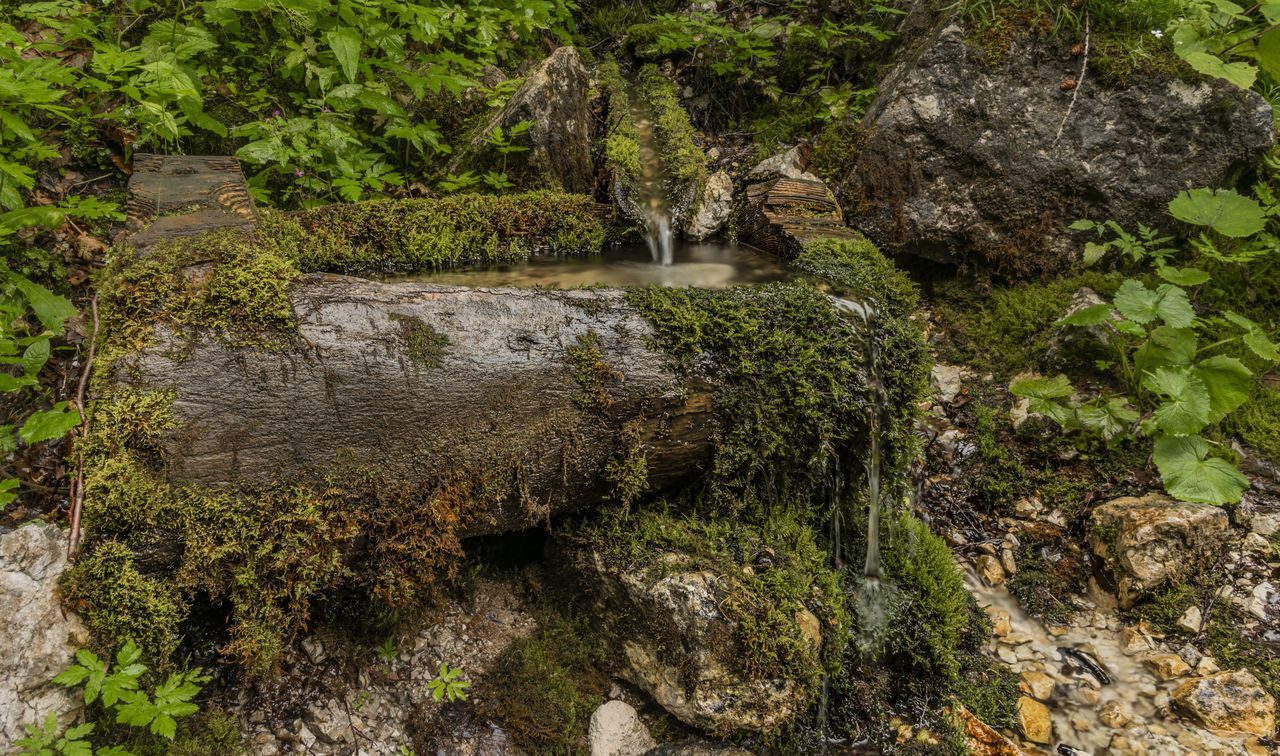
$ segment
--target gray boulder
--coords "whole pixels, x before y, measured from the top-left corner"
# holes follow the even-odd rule
[[[1008,275],[1059,268],[1069,263],[1078,245],[1065,227],[1077,219],[1114,220],[1127,227],[1167,224],[1167,202],[1188,187],[1224,187],[1269,149],[1275,138],[1270,105],[1257,93],[1243,91],[1222,80],[1203,82],[1135,77],[1127,88],[1105,88],[1087,74],[1078,90],[1063,90],[1064,81],[1079,78],[1081,61],[1068,53],[1073,41],[1016,40],[998,64],[990,64],[981,50],[966,44],[962,28],[951,24],[887,76],[863,123],[873,131],[843,186],[841,199],[850,223],[885,251],[910,253],[945,263],[973,265]],[[1075,102],[1058,139],[1057,134],[1074,96]]]
[[[504,107],[476,133],[470,145],[452,164],[451,171],[466,170],[504,170],[518,187],[529,189],[559,189],[574,193],[589,193],[593,184],[593,171],[588,142],[591,124],[588,106],[589,79],[578,53],[573,47],[560,47],[534,68]],[[528,149],[524,152],[516,152],[504,157],[485,142],[499,128],[506,134],[522,122],[530,122],[528,130],[511,141]]]
[[[71,690],[51,683],[52,679],[72,663],[74,652],[88,642],[88,634],[76,615],[64,612],[59,602],[57,581],[66,563],[67,535],[55,525],[30,525],[0,536],[0,615],[4,618],[0,625],[0,752],[8,753],[15,741],[26,736],[23,724],[42,724],[50,712],[56,714],[64,727],[80,715],[82,699]]]

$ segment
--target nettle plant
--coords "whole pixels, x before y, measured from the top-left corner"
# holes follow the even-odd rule
[[[1277,239],[1265,231],[1268,217],[1277,213],[1274,202],[1267,207],[1232,190],[1195,189],[1181,194],[1168,204],[1172,216],[1201,230],[1190,242],[1198,267],[1169,264],[1177,250],[1169,245],[1173,240],[1142,226],[1132,235],[1113,222],[1077,221],[1072,229],[1096,232],[1102,241],[1086,245],[1086,262],[1094,262],[1112,250],[1129,255],[1134,261],[1152,264],[1161,282],[1152,286],[1131,277],[1121,284],[1111,302],[1083,308],[1058,321],[1059,325],[1091,329],[1110,349],[1115,359],[1099,362],[1098,368],[1114,372],[1124,393],[1105,393],[1085,401],[1075,400],[1076,389],[1065,375],[1017,380],[1009,387],[1012,394],[1029,400],[1029,410],[1044,415],[1065,429],[1095,433],[1109,441],[1140,436],[1154,439],[1152,457],[1169,494],[1183,500],[1222,504],[1238,501],[1249,482],[1228,459],[1212,455],[1213,443],[1202,434],[1248,400],[1253,389],[1254,373],[1238,358],[1223,351],[1234,344],[1264,363],[1280,362],[1280,352],[1262,327],[1238,313],[1227,311],[1199,317],[1187,289],[1209,284],[1213,268],[1250,261],[1277,248]],[[1231,328],[1234,335],[1208,342],[1203,336],[1210,326]]]

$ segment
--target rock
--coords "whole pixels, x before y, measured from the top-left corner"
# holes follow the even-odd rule
[[[481,71],[481,82],[487,89],[492,89],[507,79],[505,73],[495,65],[490,64],[483,67]]]
[[[1175,654],[1159,654],[1143,659],[1143,664],[1159,681],[1167,681],[1189,673],[1191,668],[1181,657]]]
[[[983,554],[978,557],[976,565],[980,576],[987,584],[993,586],[1002,584],[1006,577],[1004,568],[1001,564],[999,559],[994,556],[986,554]]]
[[[734,222],[740,241],[770,253],[789,259],[799,255],[805,243],[820,239],[862,240],[860,235],[846,227],[840,207],[830,189],[820,181],[786,178],[774,178],[762,182],[750,184],[745,188],[745,201],[739,201]]]
[[[1011,423],[1015,430],[1020,429],[1030,418],[1031,414],[1029,408],[1030,400],[1024,397],[1020,397],[1011,405],[1009,415]]]
[[[605,703],[596,709],[589,720],[588,741],[591,756],[641,756],[657,745],[648,730],[640,720],[635,709],[622,701],[613,700]]]
[[[1254,586],[1249,597],[1245,601],[1245,608],[1248,613],[1260,620],[1268,620],[1268,608],[1276,592],[1275,587],[1269,582],[1265,581]]]
[[[301,646],[310,661],[314,664],[319,664],[323,662],[327,659],[327,653],[321,641],[313,636],[308,636],[301,641]]]
[[[1203,656],[1195,667],[1195,674],[1202,677],[1214,675],[1220,671],[1219,665],[1211,657]]]
[[[944,404],[949,404],[961,393],[964,370],[958,366],[946,365],[940,363],[934,365],[930,374],[930,384],[936,400]]]
[[[1221,551],[1230,537],[1230,527],[1226,513],[1221,508],[1206,504],[1182,502],[1160,494],[1150,494],[1143,497],[1128,497],[1112,500],[1094,509],[1091,519],[1089,543],[1094,553],[1113,568],[1118,589],[1117,596],[1122,608],[1129,608],[1146,592],[1162,584],[1173,581],[1194,567]]]
[[[821,183],[821,179],[813,172],[811,161],[812,153],[807,145],[797,145],[784,152],[759,162],[748,174],[748,179],[757,182],[780,178],[795,179],[804,181]]]
[[[731,744],[723,743],[716,743],[697,736],[692,736],[675,743],[665,743],[649,751],[645,756],[755,756],[751,752]]]
[[[1276,701],[1261,686],[1258,680],[1247,669],[1191,679],[1185,682],[1173,692],[1173,702],[1176,708],[1208,728],[1248,732],[1269,737],[1275,730]]]
[[[683,231],[687,238],[701,242],[719,232],[732,213],[733,189],[732,179],[723,169],[708,177],[701,197],[684,223]]]
[[[1113,729],[1120,729],[1134,721],[1133,714],[1127,705],[1118,701],[1111,701],[1103,704],[1099,709],[1098,718],[1103,724]]]
[[[1017,498],[1014,503],[1015,516],[1021,519],[1036,519],[1044,509],[1044,507],[1039,498],[1034,496]]]
[[[1015,723],[1025,739],[1035,743],[1048,745],[1051,741],[1052,731],[1052,723],[1048,708],[1042,703],[1026,696],[1021,696],[1018,701],[1015,716]]]
[[[588,549],[573,549],[563,555],[568,569],[577,575],[584,592],[592,599],[610,649],[617,655],[617,675],[649,694],[661,706],[684,723],[707,731],[724,732],[734,730],[769,731],[792,718],[805,695],[806,686],[797,680],[759,676],[747,670],[732,638],[739,624],[720,612],[721,581],[734,579],[704,571],[684,571],[672,565],[641,566],[624,569],[606,563],[599,554]]]
[[[1242,543],[1242,549],[1247,552],[1266,555],[1271,553],[1272,546],[1268,538],[1257,532],[1250,532],[1244,539]]]
[[[968,747],[968,752],[974,756],[1025,756],[1023,751],[1014,743],[990,726],[983,722],[962,706],[957,706],[953,712],[962,724]]]
[[[1280,512],[1267,512],[1269,513],[1256,514],[1251,518],[1250,523],[1251,531],[1264,537],[1268,537],[1280,530]]]
[[[1048,701],[1052,695],[1057,682],[1043,671],[1033,670],[1028,670],[1021,673],[1019,681],[1019,688],[1029,696],[1040,701]]]
[[[588,75],[577,51],[571,47],[560,47],[534,68],[498,114],[476,133],[467,149],[463,150],[450,166],[451,174],[463,170],[474,170],[479,173],[502,164],[503,156],[485,142],[499,128],[505,133],[524,120],[532,124],[524,134],[514,138],[513,143],[528,148],[527,152],[513,153],[507,157],[506,170],[511,181],[522,189],[559,189],[574,193],[590,193],[594,180],[588,140],[592,122],[588,106]]]
[[[1010,614],[1006,611],[997,609],[993,607],[989,607],[984,611],[992,622],[993,630],[993,635],[1000,637],[1007,636],[1011,630],[1011,619]]]
[[[15,741],[27,735],[23,724],[41,725],[50,712],[56,713],[62,727],[74,720],[83,708],[79,690],[52,684],[51,680],[73,662],[74,651],[88,643],[88,634],[76,615],[64,611],[59,601],[57,581],[66,563],[67,534],[54,525],[28,525],[0,536],[0,642],[0,752],[9,753]]]
[[[1061,54],[1063,42],[1026,35],[1014,39],[999,62],[991,65],[982,51],[965,43],[963,29],[953,24],[943,28],[882,80],[864,122],[872,131],[843,187],[842,202],[852,224],[886,252],[908,252],[950,264],[972,260],[1013,274],[1058,267],[1081,242],[1065,228],[1077,218],[1113,219],[1132,232],[1139,223],[1161,227],[1170,223],[1166,203],[1188,187],[1223,187],[1265,153],[1275,140],[1271,109],[1258,93],[1241,90],[1220,79],[1191,85],[1177,78],[1135,77],[1128,87],[1103,87],[1090,77],[1076,91],[1060,92],[1061,81],[1079,76],[1080,61]],[[1056,135],[1072,99],[1076,102],[1055,146]]]
[[[1202,614],[1199,607],[1193,605],[1184,612],[1177,622],[1178,627],[1188,633],[1193,635],[1199,633],[1202,625]]]
[[[821,650],[822,638],[821,622],[813,612],[803,608],[795,613],[795,619],[797,627],[811,649],[815,652]]]

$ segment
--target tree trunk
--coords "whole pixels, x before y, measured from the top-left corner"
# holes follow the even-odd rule
[[[215,486],[268,483],[292,472],[322,468],[344,458],[372,465],[389,479],[426,487],[455,474],[482,475],[500,471],[511,484],[500,505],[464,528],[467,536],[526,528],[562,511],[625,495],[629,465],[644,454],[649,492],[672,488],[696,476],[712,454],[711,383],[679,377],[664,367],[664,355],[645,346],[652,327],[616,290],[473,289],[409,283],[385,283],[314,273],[295,284],[291,299],[300,326],[297,346],[275,351],[228,347],[208,335],[192,345],[167,331],[115,373],[134,388],[172,391],[179,428],[168,436],[165,461],[171,484]]]

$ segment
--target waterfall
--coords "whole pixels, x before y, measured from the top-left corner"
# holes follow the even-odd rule
[[[654,263],[664,266],[672,266],[674,259],[674,232],[670,208],[668,206],[666,186],[666,173],[658,146],[653,119],[636,99],[633,103],[632,112],[639,147],[640,173],[635,186],[635,197],[645,213],[646,240]]]
[[[646,240],[654,262],[664,266],[672,266],[674,259],[674,233],[671,227],[671,220],[669,212],[660,201],[652,200],[647,210],[645,226],[647,234]]]

